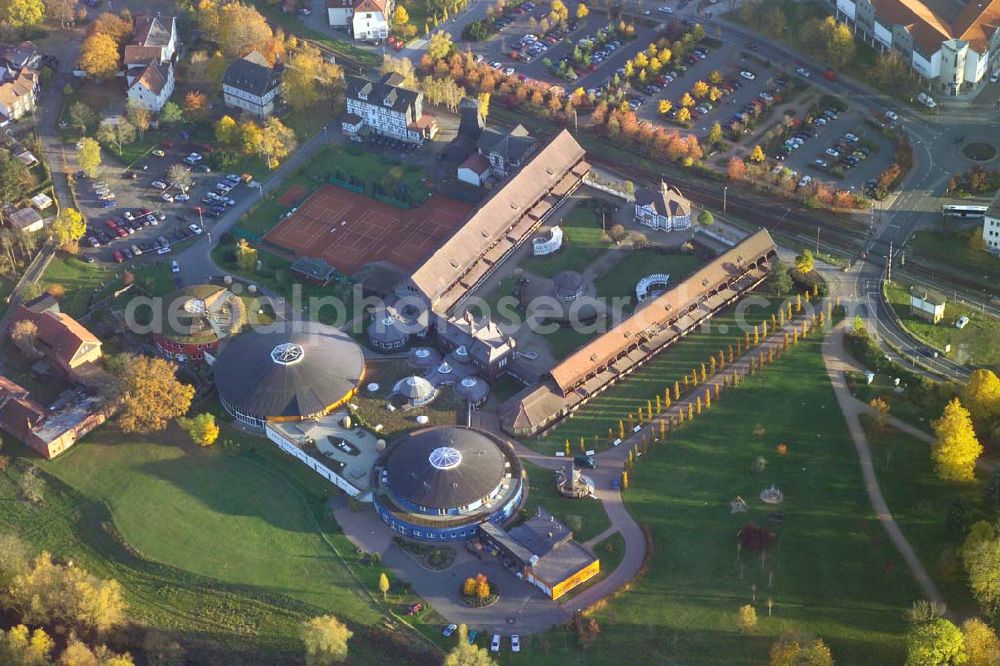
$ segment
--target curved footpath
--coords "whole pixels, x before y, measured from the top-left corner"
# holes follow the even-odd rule
[[[846,324],[842,322],[829,332],[824,340],[822,349],[823,359],[840,408],[844,415],[848,430],[857,451],[866,490],[876,516],[907,565],[928,600],[944,604],[944,600],[931,577],[894,519],[881,491],[875,471],[868,440],[860,420],[861,414],[868,412],[870,408],[852,395],[847,387],[844,373],[849,370],[861,370],[848,355],[842,343]],[[904,428],[908,434],[919,435],[923,441],[934,440],[928,434],[913,428]]]

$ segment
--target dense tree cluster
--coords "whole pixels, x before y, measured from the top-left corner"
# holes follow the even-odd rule
[[[276,168],[281,161],[297,148],[298,144],[294,132],[275,117],[269,117],[261,124],[250,118],[245,118],[238,122],[226,114],[215,123],[214,130],[216,139],[222,148],[216,155],[221,165],[228,166],[235,163],[239,156],[255,156],[265,159],[269,168]]]

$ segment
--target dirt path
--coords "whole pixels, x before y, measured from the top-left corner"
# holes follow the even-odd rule
[[[840,408],[844,415],[848,429],[857,451],[866,490],[877,518],[904,560],[928,600],[944,604],[944,600],[931,577],[894,519],[881,491],[875,471],[869,443],[861,423],[860,416],[869,410],[868,406],[852,396],[846,384],[845,371],[854,370],[855,366],[843,346],[843,339],[846,323],[841,321],[824,339],[822,350],[824,362]],[[926,441],[933,438],[907,424],[893,422],[894,426],[900,425],[905,432]]]

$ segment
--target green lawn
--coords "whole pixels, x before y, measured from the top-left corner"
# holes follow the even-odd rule
[[[744,335],[736,322],[735,308],[712,318],[708,326],[695,330],[648,362],[645,366],[611,388],[602,393],[540,440],[532,440],[526,443],[538,450],[545,452],[560,451],[567,437],[574,445],[582,435],[592,442],[595,434],[601,436],[602,446],[606,446],[609,427],[617,431],[618,420],[627,418],[628,413],[645,407],[647,400],[653,400],[685,375],[722,349],[726,349]],[[758,324],[777,310],[777,301],[761,300],[760,304],[749,307],[745,314],[745,321],[751,326]]]
[[[227,645],[233,659],[241,649],[253,653],[252,663],[287,663],[291,653],[299,653],[298,628],[304,619],[329,611],[351,624],[357,636],[382,618],[387,608],[367,594],[375,590],[380,568],[358,565],[353,547],[329,518],[324,504],[333,493],[329,485],[303,465],[277,452],[271,444],[226,431],[229,443],[202,450],[189,445],[175,432],[137,438],[104,426],[55,462],[45,463],[26,453],[41,466],[48,480],[45,505],[36,508],[16,501],[0,503],[0,529],[17,532],[37,549],[45,548],[123,584],[132,616],[139,624],[157,627],[196,640]],[[352,656],[363,664],[387,659],[384,645],[361,639],[351,643]],[[17,465],[0,474],[0,497],[16,497]],[[403,594],[400,604],[414,599]]]
[[[596,280],[597,296],[602,297],[629,296],[634,297],[636,283],[645,276],[655,273],[669,273],[671,287],[675,286],[704,263],[704,262],[694,255],[662,252],[654,248],[646,248],[632,251],[610,271]]]
[[[938,585],[947,602],[949,609],[961,615],[976,614],[977,607],[969,592],[959,556],[956,552],[963,538],[947,533],[946,516],[953,501],[960,499],[966,508],[969,523],[988,518],[981,506],[981,483],[951,484],[941,481],[934,473],[930,455],[930,445],[889,427],[881,432],[869,425],[867,432],[881,489],[893,516]]]
[[[620,532],[616,532],[594,546],[594,553],[600,560],[601,571],[605,574],[612,572],[620,563],[624,555],[625,547],[625,542]]]
[[[866,665],[900,664],[903,660],[904,609],[920,596],[910,574],[872,514],[853,447],[850,443],[821,359],[819,336],[812,336],[737,389],[726,391],[710,411],[668,438],[667,442],[640,459],[625,495],[628,508],[639,523],[650,530],[653,544],[649,567],[642,579],[594,614],[602,630],[595,643],[582,654],[567,630],[559,628],[531,638],[529,647],[533,664],[600,663],[614,664],[754,665],[767,663],[770,643],[783,631],[793,628],[825,639],[839,664]],[[750,521],[769,527],[778,535],[765,560],[744,551],[737,563],[737,530]],[[739,606],[752,602],[754,585],[759,626],[751,636],[739,635],[731,619]],[[760,490],[774,483],[785,493],[783,524],[768,521],[771,509],[757,499]],[[729,502],[738,494],[751,505],[748,514],[730,514]],[[755,476],[749,468],[756,455],[768,459],[766,472]],[[775,451],[781,442],[789,447],[785,457]],[[773,599],[772,617],[768,617],[767,599]]]
[[[982,312],[974,307],[952,299],[947,300],[944,317],[939,323],[933,324],[911,313],[909,285],[896,281],[885,285],[889,302],[907,330],[943,354],[947,345],[951,345],[951,351],[945,355],[964,363],[1000,369],[1000,320]],[[961,316],[969,316],[969,323],[960,331],[954,324]]]
[[[334,325],[344,325],[343,313],[350,315],[352,304],[351,285],[334,280],[324,287],[296,281],[290,270],[291,261],[267,251],[260,251],[258,256],[262,263],[262,270],[249,272],[240,270],[236,263],[234,242],[217,244],[212,250],[213,261],[227,272],[245,277],[284,297],[292,304],[301,304],[309,309],[311,299],[324,299],[324,301],[315,301],[311,306],[315,314],[318,306],[317,320],[323,323]],[[339,312],[337,307],[324,304],[331,297],[345,309]]]
[[[169,261],[157,261],[157,262],[143,264],[136,268],[134,272],[137,285],[142,287],[147,294],[154,297],[164,296],[176,290]]]
[[[604,238],[600,217],[590,208],[578,204],[559,222],[564,232],[562,248],[553,255],[527,258],[522,262],[521,267],[528,272],[541,276],[550,278],[565,270],[580,270],[586,267],[611,246]]]
[[[892,374],[877,374],[871,384],[866,384],[866,377],[860,373],[848,372],[846,376],[848,386],[854,396],[866,403],[870,403],[874,398],[879,397],[886,401],[890,408],[890,414],[929,433],[931,432],[930,422],[939,417],[947,400],[944,393],[939,397],[924,404],[917,401],[911,391],[896,392]]]
[[[528,516],[534,515],[539,505],[566,524],[568,516],[579,516],[582,528],[574,533],[574,538],[578,541],[583,542],[601,533],[611,525],[601,502],[593,498],[574,499],[564,497],[556,491],[554,471],[523,461],[529,487],[527,501],[524,507],[524,513]]]
[[[87,312],[91,299],[106,296],[114,289],[121,287],[117,272],[109,270],[95,264],[89,264],[74,256],[60,252],[51,262],[38,282],[46,289],[53,285],[61,285],[66,293],[59,299],[61,311],[78,318]]]
[[[934,261],[954,266],[963,273],[980,281],[984,287],[995,288],[1000,278],[1000,258],[984,251],[971,249],[968,245],[969,233],[954,233],[925,230],[912,235],[908,245],[913,260],[919,262],[922,255]]]

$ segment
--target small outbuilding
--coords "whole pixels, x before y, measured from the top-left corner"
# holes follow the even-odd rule
[[[911,289],[910,298],[911,313],[928,321],[934,324],[938,323],[944,316],[946,302],[946,298],[940,293],[932,290],[922,289]]]

